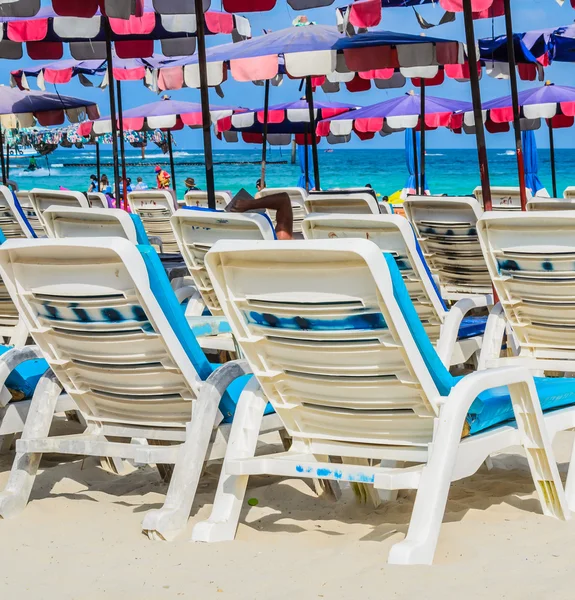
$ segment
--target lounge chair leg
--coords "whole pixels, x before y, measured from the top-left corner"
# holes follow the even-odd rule
[[[377,489],[376,491],[378,494],[381,502],[393,502],[397,500],[399,490],[393,490]],[[380,463],[380,467],[391,468],[399,468],[403,467],[403,461],[387,460],[383,459]]]
[[[454,467],[462,424],[458,427],[451,422],[441,417],[435,436],[435,441],[430,448],[430,458],[422,473],[406,538],[392,547],[389,556],[388,563],[393,564],[432,564],[446,505]]]
[[[25,453],[17,452],[6,488],[0,495],[0,516],[4,518],[14,517],[24,509],[28,501],[42,456],[40,453]],[[43,376],[36,387],[22,435],[22,440],[29,440],[47,437],[52,422],[57,400],[61,392],[62,387],[53,372],[49,370]]]
[[[226,474],[226,462],[233,459],[254,457],[263,417],[267,402],[255,378],[246,385],[238,403],[228,443],[228,447],[217,490],[211,515],[207,521],[196,523],[191,536],[193,541],[212,542],[232,540],[235,536],[236,531],[249,477]]]
[[[214,427],[218,413],[218,404],[219,398],[200,394],[193,407],[192,421],[187,425],[186,440],[179,447],[177,460],[171,474],[171,479],[164,505],[161,509],[148,512],[145,516],[142,525],[143,530],[151,540],[172,540],[185,529],[190,513],[204,465]]]
[[[575,456],[575,439],[572,448],[571,459],[569,465],[569,469],[565,487],[565,491],[567,503],[568,506],[571,511],[575,511],[575,462],[574,464]]]

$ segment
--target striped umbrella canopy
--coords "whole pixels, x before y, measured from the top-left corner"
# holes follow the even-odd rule
[[[291,142],[292,134],[295,134],[296,142],[301,145],[309,143],[310,126],[309,105],[305,99],[271,106],[268,110],[267,141],[272,145],[286,145]],[[241,133],[244,142],[263,144],[263,137],[265,121],[265,110],[263,109],[250,110],[220,119],[216,124],[216,133],[230,143],[238,140],[238,133]],[[314,115],[316,120],[324,119],[337,116],[357,109],[357,105],[333,102],[314,102]]]
[[[59,125],[68,120],[74,123],[80,122],[86,118],[93,119],[99,118],[98,106],[95,102],[67,96],[36,91],[23,91],[0,85],[0,122],[4,128],[20,128],[31,127],[37,124],[44,126]]]
[[[91,17],[62,17],[52,7],[44,6],[33,16],[26,17],[0,16],[0,24],[2,35],[0,43],[0,58],[22,59],[24,43],[29,57],[36,60],[58,60],[64,56],[64,44],[68,44],[71,56],[78,60],[106,59],[106,30],[108,21],[111,31],[111,36],[117,56],[121,58],[148,58],[154,55],[154,41],[160,40],[163,54],[167,56],[180,56],[192,54],[195,50],[195,38],[197,31],[196,16],[191,14],[160,14],[155,11],[152,0],[143,0],[141,15],[124,18],[105,18],[99,10]],[[209,11],[204,14],[205,33],[209,35],[223,33],[232,34],[240,40],[251,35],[249,20],[238,15]]]
[[[142,105],[122,112],[124,131],[134,131],[159,129],[166,130],[180,130],[186,125],[192,128],[202,127],[202,111],[200,103],[179,101],[166,99],[159,101]],[[110,133],[112,129],[112,122],[109,116],[81,124],[78,130],[78,134],[88,138],[91,134],[98,135]],[[210,112],[213,124],[224,117],[228,117],[237,112],[242,112],[246,109],[233,106],[210,105]]]
[[[73,77],[78,77],[81,83],[88,87],[93,87],[93,83],[89,80],[87,76],[103,76],[104,78],[100,87],[107,85],[107,60],[97,59],[80,61],[73,59],[65,59],[49,63],[19,68],[11,71],[11,86],[23,89],[30,89],[30,78],[36,79],[37,84],[40,89],[45,90],[45,83],[58,84],[64,84],[70,82]],[[132,81],[145,80],[149,70],[170,62],[170,58],[160,54],[155,55],[146,59],[122,59],[116,56],[113,57],[113,78],[118,81]]]
[[[109,17],[127,19],[132,15],[142,14],[143,6],[142,0],[56,0],[0,0],[0,15],[6,17],[15,17],[28,18],[36,16],[46,5],[56,14],[63,17],[76,17],[89,18],[95,16],[101,8]]]
[[[412,91],[407,94],[379,103],[356,110],[350,113],[324,119],[318,123],[317,134],[321,136],[333,135],[338,136],[348,136],[353,132],[361,139],[372,139],[377,132],[384,136],[399,131],[407,129],[419,129],[421,124],[421,105],[420,96]],[[425,106],[425,121],[426,129],[434,129],[438,127],[451,127],[455,112],[471,110],[471,103],[432,96],[427,96]]]

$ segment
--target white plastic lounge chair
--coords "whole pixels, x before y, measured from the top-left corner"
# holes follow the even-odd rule
[[[152,243],[161,254],[178,254],[178,247],[170,223],[170,218],[175,212],[173,196],[169,190],[146,190],[144,191],[136,191],[128,193],[128,202],[132,213],[138,215],[141,220],[148,237],[152,238]]]
[[[87,194],[88,201],[91,207],[96,208],[109,208],[108,201],[106,195],[100,192],[93,192]]]
[[[500,302],[493,310],[488,321],[491,342],[482,350],[480,368],[494,364],[521,364],[540,371],[549,370],[571,373],[575,370],[575,319],[573,299],[575,292],[575,214],[571,211],[537,212],[503,215],[486,213],[478,223],[478,231],[487,262]],[[501,342],[507,325],[512,328],[517,356],[501,358]],[[575,492],[575,480],[570,476],[570,483]]]
[[[30,199],[30,191],[20,190],[15,192],[18,201],[26,219],[34,231],[37,237],[46,237],[46,232],[35,211]]]
[[[493,211],[499,211],[503,210],[508,211],[521,211],[520,187],[491,186],[492,207]],[[482,189],[480,185],[474,189],[473,194],[483,208],[484,207]],[[533,196],[531,192],[528,188],[526,191],[528,203]]]
[[[306,210],[309,214],[313,213],[348,214],[380,214],[380,210],[378,202],[371,194],[365,193],[351,193],[347,194],[335,194],[331,195],[325,194],[313,194],[307,197],[305,201]]]
[[[539,198],[535,197],[527,203],[527,211],[550,211],[575,210],[575,197],[571,199]]]
[[[192,190],[185,193],[185,205],[193,207],[208,208],[208,195],[206,191]],[[224,210],[231,201],[232,198],[229,192],[221,191],[215,191],[216,209],[220,210]]]
[[[575,186],[569,186],[564,190],[563,194],[563,198],[568,199],[575,199]]]
[[[52,369],[42,378],[35,393],[21,439],[17,441],[15,461],[6,488],[0,496],[0,515],[5,518],[14,516],[26,506],[43,452],[131,459],[139,463],[176,463],[164,509],[147,514],[143,525],[151,536],[170,537],[185,527],[205,459],[223,457],[227,429],[235,411],[236,399],[246,380],[235,381],[245,373],[241,362],[235,362],[216,373],[199,347],[176,301],[156,252],[149,246],[135,246],[127,240],[118,238],[63,240],[13,240],[0,249],[0,271],[28,325],[32,335]],[[87,430],[81,435],[50,436],[49,431],[61,385],[76,403],[87,424]],[[272,430],[278,428],[278,418],[272,414],[266,420]],[[132,444],[131,439],[152,440],[154,445]],[[110,441],[109,438],[127,438],[127,441]],[[197,398],[202,390],[206,392],[201,401]]]
[[[43,217],[43,212],[50,206],[67,206],[89,208],[89,203],[84,193],[67,190],[50,190],[35,188],[29,192],[30,201],[35,212],[44,228],[45,224]]]
[[[493,304],[491,280],[485,262],[477,234],[476,222],[484,212],[476,199],[467,197],[410,197],[404,201],[404,209],[407,217],[414,227],[418,240],[431,271],[439,280],[442,298],[446,300],[456,300],[472,296],[484,296],[486,307]]]
[[[482,338],[485,328],[487,317],[465,317],[472,309],[485,306],[484,297],[472,297],[459,300],[449,311],[443,301],[424,258],[410,223],[404,217],[397,215],[328,215],[316,214],[307,216],[303,224],[304,238],[309,239],[368,239],[377,244],[382,251],[390,253],[395,259],[416,310],[430,340],[437,345],[437,351],[443,362],[447,367],[465,362],[481,348]]]
[[[297,235],[301,236],[302,230],[301,228],[303,220],[307,214],[307,210],[305,206],[305,200],[308,196],[306,191],[304,188],[294,187],[287,187],[285,188],[265,188],[256,194],[256,198],[263,198],[278,193],[287,193],[291,200],[293,216],[293,233]],[[275,211],[269,210],[267,212],[275,228],[276,222],[276,218]]]
[[[193,528],[194,541],[218,541],[234,539],[249,475],[266,474],[287,477],[318,477],[387,490],[418,489],[406,539],[392,547],[389,561],[402,564],[432,563],[451,482],[474,474],[489,454],[517,444],[524,447],[544,514],[566,519],[570,514],[538,402],[548,407],[575,402],[575,380],[560,380],[565,394],[555,405],[556,380],[538,379],[536,385],[527,368],[506,368],[474,373],[460,379],[452,378],[437,356],[418,319],[394,259],[368,240],[326,240],[298,242],[217,242],[205,259],[223,309],[262,389],[252,383],[240,397],[211,517]],[[269,399],[294,441],[288,453],[254,456],[261,417]],[[567,429],[575,425],[575,409],[569,408],[552,413]],[[328,456],[341,457],[344,463],[329,462]],[[497,412],[505,413],[506,423],[499,423]],[[460,439],[465,426],[473,435]]]
[[[6,239],[19,238],[32,238],[36,236],[31,225],[28,221],[22,208],[17,198],[9,187],[0,184],[0,228]]]

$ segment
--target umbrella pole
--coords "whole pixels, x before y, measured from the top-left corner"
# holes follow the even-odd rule
[[[202,108],[202,118],[205,166],[208,201],[208,207],[216,210],[215,193],[211,132],[211,118],[209,104],[206,51],[205,38],[205,26],[202,0],[194,0],[197,28],[198,63],[199,67],[201,104]]]
[[[552,121],[552,119],[548,119],[549,138],[550,154],[550,161],[551,165],[552,177],[553,197],[557,199],[557,191],[556,170],[555,159],[554,136],[554,131]]]
[[[100,154],[100,148],[99,141],[96,141],[96,173],[98,185],[97,191],[99,191],[100,182],[101,178]]]
[[[492,206],[488,162],[487,157],[480,88],[479,85],[479,76],[477,70],[477,57],[471,0],[463,0],[464,16],[466,39],[470,72],[470,80],[472,96],[474,116],[477,148],[480,171],[482,194],[484,205],[484,210],[488,211],[492,210]]]
[[[420,171],[421,183],[421,196],[425,195],[425,145],[426,125],[425,121],[426,107],[426,101],[425,97],[426,89],[426,85],[424,80],[422,77],[421,82],[420,99],[421,103],[420,116],[421,142],[421,146],[420,150],[421,154],[421,167]]]
[[[10,176],[9,174],[10,168],[10,156],[9,152],[10,148],[8,141],[6,144],[6,176],[8,180]]]
[[[518,168],[521,208],[522,212],[526,210],[527,201],[524,160],[521,136],[521,128],[517,81],[517,76],[514,43],[511,11],[510,0],[504,0],[505,21],[506,25],[507,45],[507,49],[509,65],[514,128],[517,164]]]
[[[415,181],[415,189],[416,195],[419,195],[419,171],[418,160],[417,137],[417,132],[415,126],[413,129],[412,127],[413,149],[414,175]]]
[[[262,189],[266,187],[265,183],[266,177],[267,148],[268,130],[269,106],[270,81],[268,78],[265,82],[264,107],[263,139],[261,173],[261,181]]]
[[[2,175],[2,181],[3,185],[6,185],[6,179],[7,181],[5,164],[4,147],[4,134],[0,126],[0,164]]]
[[[117,206],[119,206],[120,198],[119,184],[120,178],[118,156],[118,149],[116,111],[116,103],[114,85],[113,63],[112,58],[111,29],[109,21],[106,17],[104,21],[106,33],[106,56],[108,75],[108,81],[111,125],[112,131],[112,144],[113,162],[114,184],[114,190]]]
[[[124,132],[123,111],[121,87],[121,82],[117,81],[118,116],[120,133],[119,136],[120,145],[121,165],[122,186],[123,196],[123,202],[124,210],[128,211],[127,190],[126,161],[125,160],[125,147]]]
[[[312,84],[311,76],[306,76],[306,98],[307,100],[310,118],[312,154],[314,171],[315,189],[319,191],[321,189],[320,180],[318,156],[316,130],[315,113],[314,106]]]
[[[172,137],[170,129],[167,133],[167,138],[169,154],[170,166],[172,183],[172,187],[175,193],[176,191],[176,184],[175,167],[173,154]]]
[[[306,192],[309,192],[310,185],[309,176],[309,168],[308,147],[309,149],[308,140],[308,134],[307,131],[304,135],[304,166],[305,186]]]

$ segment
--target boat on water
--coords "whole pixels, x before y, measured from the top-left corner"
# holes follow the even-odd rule
[[[28,147],[19,146],[15,147],[9,147],[9,157],[38,157],[41,155],[32,147]]]

